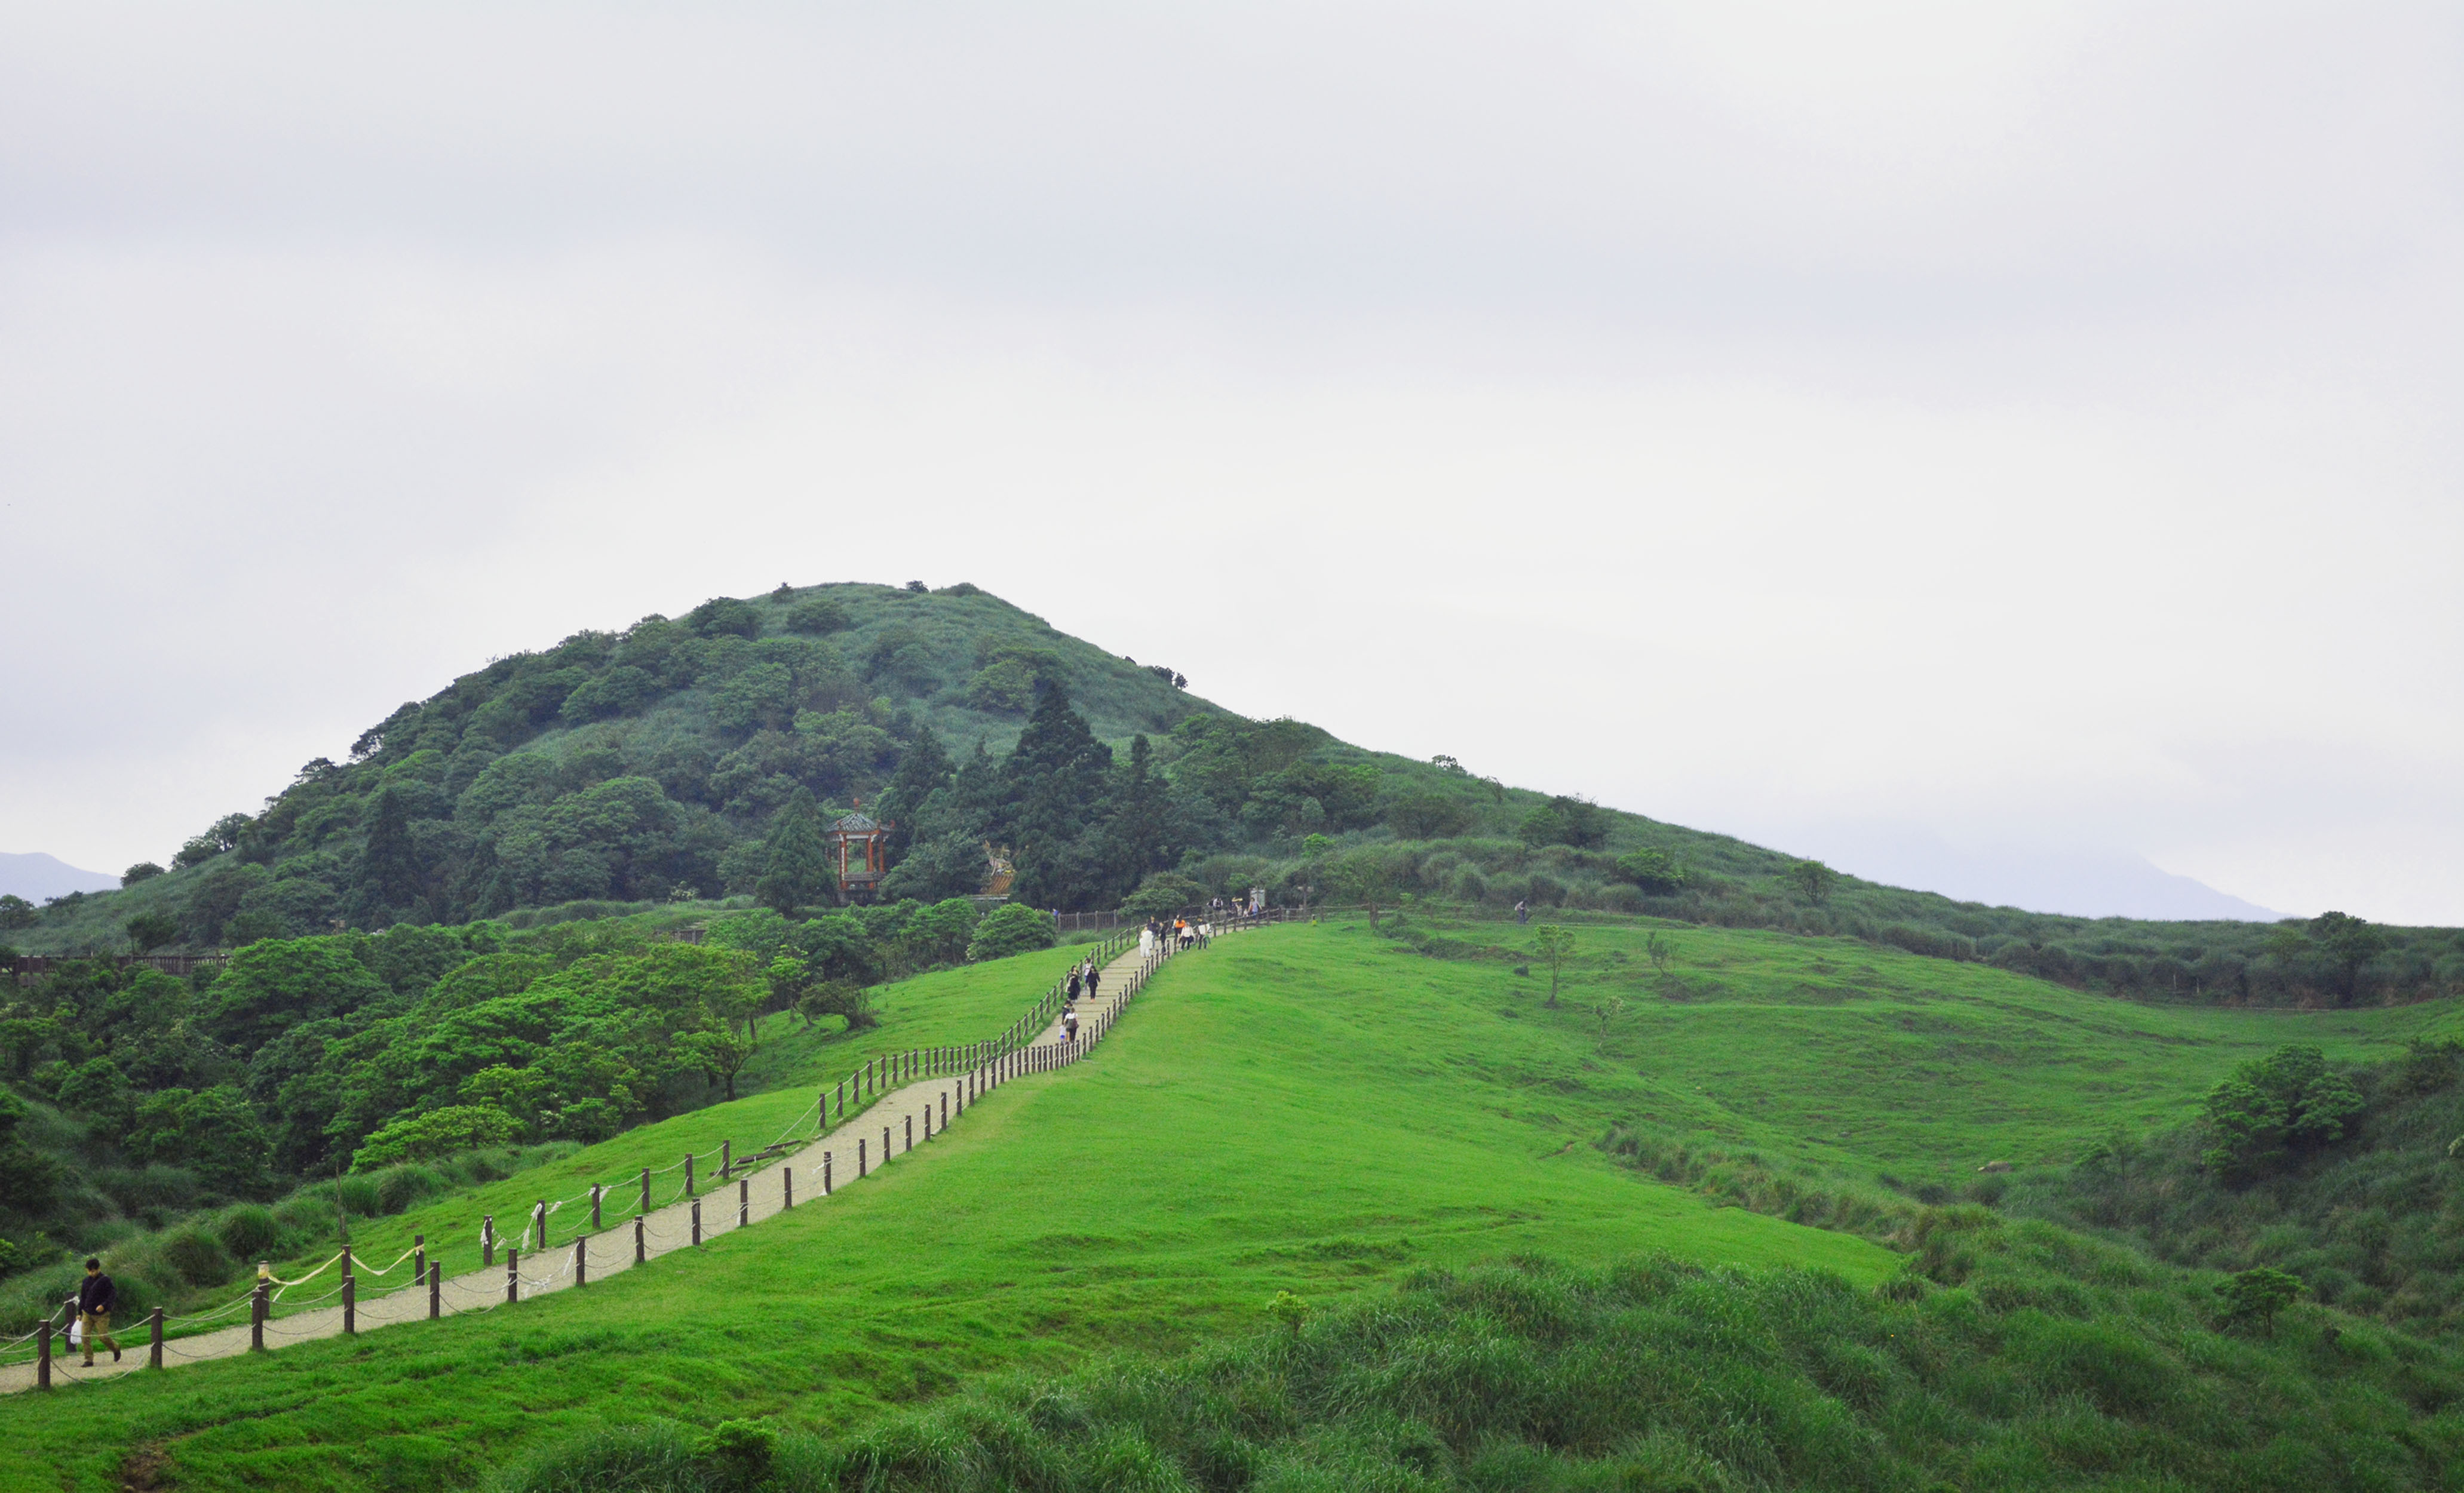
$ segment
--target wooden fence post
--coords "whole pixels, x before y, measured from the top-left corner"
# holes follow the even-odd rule
[[[640,1199],[640,1213],[647,1214],[651,1209],[651,1170],[646,1167],[642,1169],[640,1184],[641,1193]]]
[[[506,1300],[509,1305],[517,1301],[519,1281],[517,1270],[519,1250],[509,1246],[507,1254]]]
[[[893,1154],[891,1127],[885,1126],[883,1131],[882,1161],[885,1167]],[[912,1116],[910,1123],[912,1128]]]
[[[483,1255],[483,1267],[493,1265],[494,1261],[495,1241],[493,1227],[493,1215],[484,1215],[482,1234]]]
[[[823,1160],[823,1196],[826,1197],[832,1194],[832,1153],[825,1151]]]
[[[905,1149],[911,1153],[914,1147],[914,1117],[912,1113],[904,1117]]]
[[[782,1166],[781,1174],[782,1189],[782,1211],[793,1208],[794,1202],[792,1174],[792,1164]]]
[[[646,1216],[637,1215],[634,1224],[634,1242],[635,1263],[640,1264],[646,1262],[647,1257],[646,1228]]]
[[[731,1178],[733,1170],[732,1161],[732,1140],[723,1140],[721,1150],[722,1166],[719,1178],[723,1182]]]
[[[52,1385],[52,1361],[53,1357],[51,1318],[48,1313],[37,1326],[36,1388],[48,1390]]]
[[[429,1316],[431,1321],[441,1317],[441,1287],[442,1272],[440,1263],[429,1270],[428,1278],[429,1297]]]
[[[149,1367],[158,1370],[163,1369],[165,1308],[158,1306],[149,1314]]]
[[[536,1220],[537,1238],[534,1248],[535,1253],[544,1253],[547,1245],[547,1205],[545,1199],[538,1199],[532,1218]]]
[[[342,1329],[345,1335],[356,1335],[356,1306],[355,1277],[345,1274],[342,1278],[341,1286],[343,1319]]]
[[[591,1231],[595,1233],[602,1228],[602,1196],[605,1189],[599,1184],[594,1183],[591,1190]]]
[[[270,1285],[264,1276],[266,1265],[260,1262],[260,1280],[252,1296],[252,1351],[265,1351],[264,1326],[268,1313]]]
[[[574,1259],[575,1282],[577,1287],[586,1284],[587,1266],[586,1252],[587,1235],[576,1237],[574,1245],[575,1253]]]
[[[950,1113],[950,1093],[946,1090],[940,1095],[941,1116],[941,1127],[945,1131],[948,1128]]]
[[[827,1131],[829,1121],[829,1106],[830,1094],[826,1087],[820,1091],[817,1102],[818,1117],[817,1138]]]
[[[688,1151],[684,1158],[685,1187],[687,1197],[692,1197],[694,1193],[694,1176],[693,1154]]]
[[[702,1223],[700,1199],[696,1198],[692,1200],[691,1213],[691,1243],[697,1248],[702,1242]]]
[[[749,1177],[739,1178],[739,1228],[749,1226],[749,1196],[750,1182]]]
[[[414,1272],[413,1284],[424,1284],[428,1272],[424,1235],[414,1235]]]
[[[859,1179],[864,1178],[868,1174],[869,1166],[867,1149],[868,1142],[860,1136],[858,1145]]]

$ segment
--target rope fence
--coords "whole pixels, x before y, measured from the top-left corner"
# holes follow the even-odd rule
[[[425,1288],[428,1318],[444,1315],[450,1289],[453,1314],[495,1309],[570,1279],[578,1290],[596,1273],[611,1272],[754,1223],[751,1176],[773,1162],[800,1157],[901,1089],[940,1077],[954,1081],[937,1094],[925,1093],[921,1137],[911,1113],[900,1128],[883,1127],[876,1153],[867,1133],[856,1134],[852,1171],[838,1173],[842,1181],[863,1177],[944,1132],[984,1096],[1012,1079],[1057,1070],[1086,1058],[1157,968],[1178,950],[1169,932],[1121,972],[1109,967],[1130,952],[1142,929],[1125,929],[1092,946],[1078,946],[1070,969],[1001,1034],[985,1042],[928,1046],[867,1059],[820,1092],[765,1148],[738,1158],[730,1141],[716,1148],[717,1172],[696,1176],[715,1153],[692,1151],[669,1166],[640,1169],[617,1183],[595,1183],[565,1198],[537,1200],[512,1237],[495,1233],[494,1215],[483,1217],[477,1234],[483,1270],[493,1268],[499,1244],[507,1251],[501,1286],[474,1274],[451,1277],[426,1248],[425,1235],[382,1268],[356,1262],[347,1246],[296,1279],[284,1280],[260,1263],[257,1284],[246,1295],[200,1312],[169,1317],[159,1306],[143,1319],[151,1367],[163,1368],[165,1353],[187,1363],[231,1355],[235,1349],[197,1352],[178,1348],[167,1328],[184,1327],[180,1339],[237,1330],[241,1324],[223,1320],[248,1309],[249,1350],[265,1350],[267,1336],[287,1341],[356,1331],[360,1277],[381,1278],[414,1261],[411,1284],[373,1299],[395,1303]],[[55,1331],[64,1354],[75,1350],[62,1324],[48,1317],[28,1333],[0,1340],[0,1355],[33,1342],[33,1357],[0,1357],[0,1369],[33,1365],[36,1388],[114,1375],[74,1373],[52,1350]],[[559,1241],[550,1240],[550,1220],[566,1205],[589,1202],[590,1225]],[[809,1196],[824,1199],[833,1192],[834,1152],[805,1170]],[[1039,1040],[1082,998],[1096,1003],[1055,1043]],[[322,1294],[292,1301],[289,1294],[340,1263],[341,1281]],[[776,1209],[764,1200],[764,1219],[796,1206],[793,1166],[782,1170]],[[602,1207],[618,1199],[632,1209],[630,1228],[603,1229]],[[554,1247],[562,1262],[542,1276],[524,1272],[519,1265]],[[692,1223],[680,1232],[653,1218],[690,1200]],[[1287,920],[1287,914],[1239,917],[1213,931],[1229,932]],[[684,1173],[663,1202],[651,1199],[653,1178]],[[734,1199],[697,1188],[706,1175],[712,1187],[737,1182]],[[396,1306],[372,1326],[405,1318]],[[700,1204],[707,1196],[716,1211],[705,1220]],[[1089,962],[1096,977],[1080,979]]]

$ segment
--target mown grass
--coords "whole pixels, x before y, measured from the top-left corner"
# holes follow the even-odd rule
[[[765,1414],[812,1427],[868,1417],[1006,1367],[1064,1368],[1092,1350],[1181,1346],[1248,1326],[1279,1288],[1325,1301],[1380,1285],[1421,1264],[1455,1266],[1530,1250],[1593,1261],[1657,1249],[1705,1262],[1815,1263],[1868,1283],[1889,1270],[1892,1257],[1859,1241],[1775,1222],[1636,1179],[1587,1144],[1590,1117],[1533,1115],[1504,1081],[1466,1087],[1442,1065],[1495,1019],[1483,1008],[1397,1001],[1386,1040],[1363,1042],[1329,999],[1380,1000],[1384,950],[1333,930],[1246,934],[1170,966],[1089,1064],[1002,1088],[929,1152],[823,1205],[517,1310],[403,1328],[132,1381],[0,1402],[0,1426],[27,1485],[109,1487],[127,1450],[148,1447],[184,1487],[433,1486],[474,1478],[487,1463],[610,1416]],[[986,999],[1006,1021],[1016,995],[978,992],[982,970],[953,974],[945,1000]],[[517,1200],[545,1189],[524,1178],[506,1187]]]
[[[1889,1274],[1897,1257],[1853,1237],[1791,1226],[1641,1178],[1595,1144],[1614,1123],[1716,1135],[1830,1166],[1961,1175],[1987,1156],[2056,1155],[2128,1115],[2171,1115],[2233,1063],[2296,1034],[2341,1051],[2369,1052],[2443,1019],[2433,1008],[2306,1015],[2126,1005],[1980,968],[1786,935],[1683,931],[1674,973],[1650,969],[1641,925],[1587,925],[1558,1010],[1543,1009],[1546,974],[1489,957],[1434,957],[1353,921],[1238,936],[1166,969],[1113,1040],[1087,1065],[1002,1089],[924,1156],[820,1206],[519,1310],[406,1328],[130,1382],[0,1402],[14,1482],[104,1488],[133,1449],[189,1487],[440,1486],[606,1421],[759,1416],[811,1432],[862,1425],[1004,1370],[1064,1371],[1101,1351],[1175,1351],[1251,1330],[1276,1290],[1293,1290],[1322,1309],[1383,1291],[1415,1272],[1542,1254],[1591,1266],[1658,1253],[1710,1266],[1828,1271],[1854,1293]],[[857,1047],[814,1037],[773,1043],[775,1090],[688,1117],[697,1140],[636,1131],[568,1172],[498,1183],[500,1219],[591,1176],[667,1162],[724,1132],[766,1140]],[[998,1030],[1050,976],[1030,957],[913,981],[865,1041],[887,1050]],[[1529,931],[1487,925],[1439,931],[1456,944],[1528,942]],[[467,1201],[428,1226],[431,1241],[473,1232]],[[407,1214],[383,1224],[404,1240],[421,1221]]]

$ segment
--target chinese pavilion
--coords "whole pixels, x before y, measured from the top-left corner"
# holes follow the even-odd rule
[[[886,844],[890,825],[861,813],[860,799],[852,811],[834,822],[826,837],[835,848],[837,876],[843,898],[869,899],[886,871]]]

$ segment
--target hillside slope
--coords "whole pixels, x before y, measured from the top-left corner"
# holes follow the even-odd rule
[[[1569,1088],[1542,1102],[1514,1076],[1484,1066],[1503,1047],[1578,1071],[1579,1033],[1544,1027],[1495,1039],[1485,1007],[1391,983],[1368,940],[1300,929],[1237,936],[1166,967],[1112,1038],[1084,1065],[1002,1087],[942,1140],[870,1186],[590,1286],[508,1311],[412,1326],[55,1396],[0,1400],[0,1433],[12,1448],[0,1486],[114,1487],[132,1450],[179,1487],[445,1486],[529,1445],[616,1414],[713,1405],[817,1426],[871,1415],[1007,1365],[1067,1365],[1096,1350],[1186,1344],[1249,1324],[1279,1288],[1332,1303],[1435,1266],[1535,1251],[1595,1261],[1657,1250],[1702,1262],[1815,1265],[1870,1284],[1894,1262],[1869,1243],[1730,1209],[1635,1176],[1589,1143],[1616,1097]],[[639,1131],[491,1192],[516,1204],[603,1166],[620,1175],[661,1152],[664,1136]],[[788,1089],[694,1115],[696,1134],[767,1126],[832,1061]],[[432,1239],[467,1239],[469,1214],[393,1219],[363,1246],[374,1258],[417,1221]],[[977,984],[1016,979],[1008,963],[935,976],[941,1002],[975,1003]]]
[[[2344,926],[2144,922],[2031,914],[1810,871],[1788,854],[1558,795],[1510,788],[1444,757],[1423,763],[1353,747],[1298,721],[1246,721],[1188,693],[1172,670],[1110,654],[970,585],[931,593],[850,582],[713,601],[688,613],[500,659],[368,730],[343,763],[316,759],[258,814],[228,816],[172,856],[173,869],[124,889],[1,913],[0,935],[33,953],[226,945],[330,930],[506,916],[559,904],[611,905],[757,893],[785,810],[806,801],[825,818],[861,800],[896,821],[889,894],[933,900],[983,887],[988,844],[1012,852],[1019,898],[1040,907],[1111,908],[1154,876],[1165,900],[1270,888],[1277,901],[1386,901],[1407,894],[1470,904],[1647,911],[1693,922],[1851,936],[2114,992],[2233,1002],[2352,1004],[2464,990],[2464,936],[2448,930],[2374,930],[2354,945]]]

